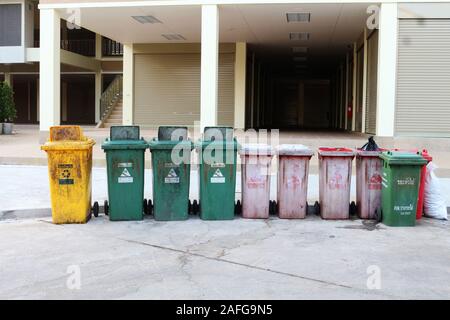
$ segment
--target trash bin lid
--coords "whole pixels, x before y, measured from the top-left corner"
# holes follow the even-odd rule
[[[81,127],[77,126],[54,126],[50,127],[50,131],[49,140],[45,144],[41,146],[41,150],[47,151],[52,150],[86,150],[92,148],[95,143],[93,139],[85,137],[82,132]]]
[[[232,127],[224,126],[216,126],[214,127],[205,127],[203,136],[203,140],[208,141],[232,141],[233,139],[234,134],[234,130]]]
[[[422,157],[429,162],[433,160],[432,156],[430,155],[426,149],[423,149],[421,153]]]
[[[76,141],[83,140],[83,135],[82,128],[79,126],[70,126],[66,125],[68,126],[54,126],[50,127],[50,130],[49,141],[53,142],[56,141]]]
[[[163,141],[176,141],[187,140],[188,131],[187,127],[177,126],[160,126],[158,129],[158,140]]]
[[[102,149],[107,150],[130,150],[141,149],[145,149],[149,146],[148,145],[146,141],[142,139],[138,140],[112,140],[108,138],[103,142],[103,143],[101,147]]]
[[[148,144],[150,151],[155,150],[171,150],[175,147],[192,150],[193,148],[193,143],[189,140],[174,141],[168,140],[160,140],[156,138],[154,138],[148,142]]]
[[[277,147],[277,151],[278,155],[283,155],[302,156],[313,156],[314,152],[306,146],[301,144],[282,144]]]
[[[247,144],[243,145],[239,152],[242,155],[266,155],[271,156],[275,153],[274,152],[273,148],[269,145],[265,144]]]
[[[357,149],[356,150],[356,156],[359,157],[379,157],[380,153],[385,151],[389,151],[386,149],[379,148],[381,149],[374,151],[371,151],[363,150],[359,148]]]
[[[343,157],[354,157],[355,153],[353,149],[349,148],[341,147],[319,147],[318,152],[319,156]]]
[[[120,140],[140,140],[140,127],[138,126],[111,126],[110,131],[110,139],[111,141]]]
[[[416,153],[396,151],[386,151],[388,152],[383,152],[378,156],[385,161],[390,165],[423,165],[427,163],[427,160],[423,158],[421,154],[420,153]]]
[[[215,148],[221,148],[227,150],[239,150],[240,146],[235,137],[231,141],[215,140],[206,141],[204,140],[200,140],[194,144],[196,149]]]

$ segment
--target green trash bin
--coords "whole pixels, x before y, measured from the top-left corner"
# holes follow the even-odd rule
[[[416,154],[391,151],[380,153],[380,157],[383,161],[382,176],[381,211],[376,214],[381,214],[382,222],[388,226],[414,226],[416,221],[416,212],[421,172],[422,167],[427,161],[418,153]]]
[[[187,127],[175,127],[161,126],[158,131],[158,138],[154,138],[149,142],[149,146],[152,156],[153,180],[153,212],[155,220],[164,221],[186,220],[188,218],[189,204],[190,163],[190,157],[193,146],[192,142],[187,139]]]
[[[204,220],[230,220],[234,218],[235,210],[236,165],[237,153],[239,146],[237,140],[233,136],[233,128],[229,127],[206,127],[204,131],[203,138],[197,143],[196,148],[199,153],[200,167],[199,173],[200,183],[200,217]]]
[[[140,136],[140,131],[138,126],[112,126],[110,129],[110,137],[102,144],[102,148],[106,154],[108,186],[108,193],[109,203],[105,200],[105,213],[109,214],[110,221],[143,220],[144,176],[144,163],[145,151],[148,145]]]

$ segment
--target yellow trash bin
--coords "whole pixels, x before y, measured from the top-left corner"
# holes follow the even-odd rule
[[[48,165],[53,223],[57,224],[70,223],[86,223],[89,219],[91,215],[91,182],[92,160],[92,149],[95,141],[83,135],[82,130],[79,126],[56,126],[50,128],[50,139],[40,148],[48,153]]]

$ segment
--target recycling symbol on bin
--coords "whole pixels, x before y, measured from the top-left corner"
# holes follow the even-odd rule
[[[61,174],[62,178],[67,179],[71,176],[69,175],[71,175],[69,170],[68,169],[64,169]]]

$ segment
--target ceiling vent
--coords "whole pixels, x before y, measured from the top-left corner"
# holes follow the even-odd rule
[[[293,53],[307,53],[308,51],[308,47],[303,47],[297,46],[299,47],[293,47],[292,49]]]
[[[290,32],[289,35],[289,39],[291,40],[298,41],[296,40],[304,41],[309,39],[310,35],[309,33],[305,32]]]
[[[162,34],[161,36],[168,40],[186,40],[186,38],[179,34]]]
[[[294,23],[301,22],[305,23],[310,22],[310,18],[311,14],[309,13],[294,12],[292,13],[286,13],[286,18],[288,23]]]
[[[304,62],[308,59],[307,58],[306,56],[295,56],[297,57],[293,57],[293,61],[298,62]]]
[[[149,15],[150,16],[133,16],[131,17],[140,23],[145,24],[149,23],[152,24],[158,23],[162,23],[163,22],[153,16]]]

